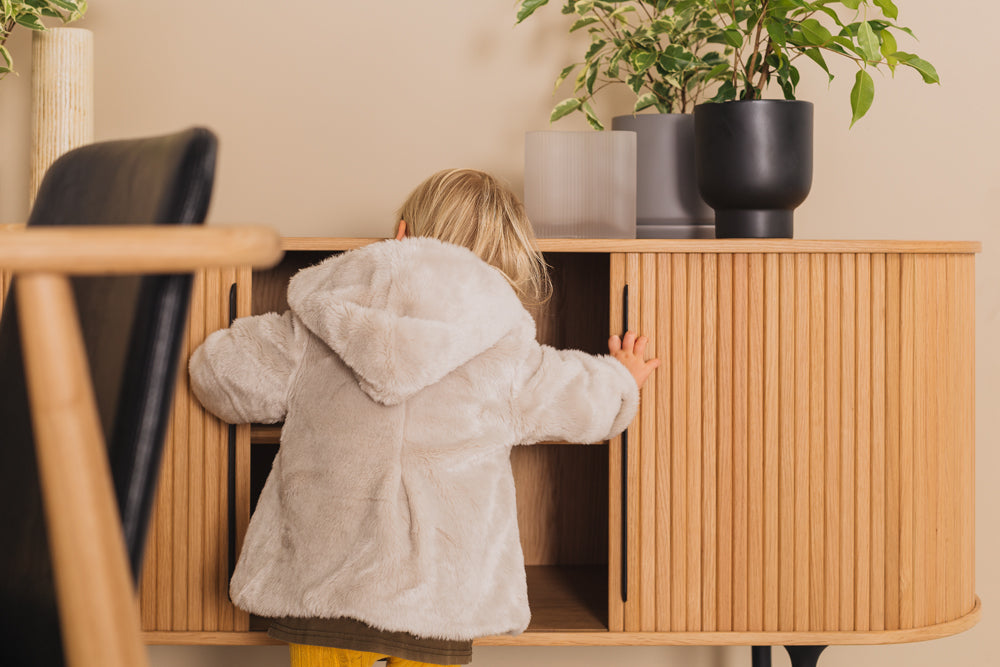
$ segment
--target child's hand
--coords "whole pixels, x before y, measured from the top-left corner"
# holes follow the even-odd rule
[[[633,376],[637,384],[641,388],[645,381],[655,368],[660,365],[659,359],[643,360],[644,353],[647,342],[647,336],[637,337],[633,332],[627,331],[622,341],[616,334],[610,338],[608,344],[610,354],[625,366]]]

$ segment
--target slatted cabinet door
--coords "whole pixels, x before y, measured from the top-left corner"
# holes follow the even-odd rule
[[[973,552],[974,406],[974,255],[926,252],[627,252],[611,254],[611,322],[621,322],[627,284],[629,327],[650,336],[649,354],[661,357],[662,365],[643,389],[639,415],[627,433],[627,457],[620,437],[611,443],[610,630],[632,632],[708,633],[905,631],[949,623],[975,611]],[[614,506],[624,494],[628,508]]]
[[[186,362],[179,369],[171,421],[169,425],[153,517],[148,538],[140,588],[140,602],[143,630],[165,632],[228,632],[249,630],[248,615],[234,607],[229,600],[228,585],[233,558],[245,532],[248,513],[232,510],[249,505],[249,426],[230,427],[204,410],[190,390]],[[188,332],[180,357],[186,361],[209,333],[228,326],[231,318],[250,314],[250,270],[233,268],[198,272],[193,282]]]

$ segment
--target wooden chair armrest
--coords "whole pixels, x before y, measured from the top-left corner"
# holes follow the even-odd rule
[[[281,257],[280,237],[273,229],[256,226],[217,227],[173,226],[82,226],[78,227],[33,227],[13,229],[0,232],[0,268],[16,273],[39,272],[79,275],[189,272],[201,268],[246,265],[265,267],[274,265]]]

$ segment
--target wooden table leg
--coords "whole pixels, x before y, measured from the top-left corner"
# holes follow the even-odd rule
[[[141,639],[138,612],[101,429],[69,279],[57,274],[24,274],[16,281],[24,361],[34,429],[40,479],[67,663],[72,667],[141,667],[149,663]]]

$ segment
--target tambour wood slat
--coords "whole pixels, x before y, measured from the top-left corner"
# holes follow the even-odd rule
[[[934,606],[933,623],[939,623],[947,620],[948,598],[948,568],[951,546],[955,541],[955,523],[951,517],[959,516],[957,506],[952,502],[955,497],[953,476],[955,467],[953,458],[949,454],[957,446],[951,435],[952,422],[948,405],[951,384],[949,367],[953,366],[949,332],[948,264],[946,255],[934,254],[931,260],[934,267],[934,304],[936,313],[934,336],[936,352],[932,356],[934,363],[934,384],[939,390],[931,393],[934,401],[937,426],[930,434],[935,440],[929,444],[935,466],[929,470],[937,473],[936,515],[935,522],[934,586],[929,594]]]
[[[912,594],[913,604],[913,624],[925,626],[930,608],[927,598],[927,579],[932,576],[933,564],[927,547],[933,548],[932,534],[933,526],[930,517],[934,506],[928,496],[934,491],[930,482],[932,475],[928,467],[930,459],[927,443],[927,428],[937,427],[935,415],[929,414],[931,407],[930,395],[913,390],[912,394],[913,428],[913,499],[912,506],[913,528],[913,540],[904,546],[910,551],[913,562]],[[914,299],[913,374],[915,386],[927,386],[932,379],[932,360],[927,357],[933,326],[934,304],[929,303],[930,267],[926,257],[914,257],[914,280],[913,287]]]
[[[656,568],[655,599],[656,631],[666,632],[671,630],[671,584],[672,580],[671,539],[671,479],[672,369],[672,359],[669,352],[672,342],[671,327],[659,325],[646,334],[655,336],[657,350],[662,365],[653,375],[658,375],[657,382],[656,406],[657,452],[655,463],[656,503]],[[671,322],[671,256],[659,253],[656,257],[657,268],[656,301],[657,323]]]
[[[188,620],[189,574],[188,570],[189,552],[188,544],[189,534],[188,518],[190,505],[189,482],[189,415],[194,398],[190,391],[186,374],[178,376],[173,418],[174,434],[173,449],[172,539],[169,545],[172,573],[171,630],[189,630]],[[188,319],[187,335],[182,346],[181,358],[189,359],[193,348],[190,341],[194,336],[194,294],[199,291],[204,283],[204,270],[195,273],[192,283],[191,310]]]
[[[656,348],[661,366],[653,374],[658,376],[656,382],[656,515],[655,519],[656,541],[656,572],[655,595],[656,629],[660,632],[670,631],[671,572],[670,545],[671,523],[670,519],[671,505],[670,467],[671,445],[670,435],[672,391],[671,381],[672,361],[669,350],[671,345],[671,328],[660,323],[671,322],[670,255],[660,254],[656,256],[656,286],[644,285],[644,289],[655,289],[657,325],[654,330],[643,332],[656,338]]]
[[[764,627],[765,586],[764,581],[765,558],[764,545],[765,518],[764,439],[764,312],[765,290],[763,254],[756,253],[749,255],[749,272],[747,281],[749,310],[747,365],[747,403],[748,513],[748,546],[747,557],[748,588],[747,592],[748,628],[752,631],[762,631]]]
[[[688,287],[685,254],[671,255],[670,280],[669,287],[671,291],[671,325],[670,365],[672,386],[671,399],[671,425],[670,446],[671,468],[671,586],[670,625],[672,631],[684,631],[688,630],[687,617],[687,568],[689,528],[688,524],[687,461],[686,456],[689,445],[687,430],[687,394],[683,389],[688,371],[687,357],[688,331],[686,326]]]
[[[609,441],[609,583],[608,588],[609,630],[613,632],[624,632],[624,604],[622,600],[621,574],[622,568],[622,551],[621,546],[622,516],[621,499],[622,495],[621,436],[617,436]],[[623,288],[626,283],[625,257],[621,254],[613,254],[610,259],[609,271],[610,275],[609,319],[611,329],[610,334],[621,335],[625,332],[618,330],[623,319]],[[658,577],[657,586],[661,585]]]
[[[640,631],[656,631],[656,598],[655,594],[657,561],[656,546],[656,490],[655,479],[657,454],[656,421],[656,410],[645,409],[641,411],[634,429],[639,432],[639,477],[640,499],[636,521],[639,526],[640,556]],[[657,314],[656,310],[657,280],[656,255],[647,253],[640,256],[640,281],[636,304],[639,309],[639,320],[636,333],[647,336],[647,358],[656,355],[655,336],[649,337],[656,329]],[[644,397],[655,397],[658,383],[655,371],[647,380],[642,389]]]
[[[871,517],[870,559],[869,630],[880,631],[885,630],[886,594],[886,486],[886,429],[887,395],[886,372],[887,345],[886,328],[886,300],[888,289],[885,254],[874,254],[871,261],[871,414],[870,435],[871,467],[870,505]]]
[[[220,481],[221,458],[225,441],[223,424],[209,415],[204,415],[202,422],[202,433],[204,468],[204,522],[203,531],[204,547],[201,555],[204,580],[202,600],[202,626],[205,630],[214,631],[219,629],[219,609],[221,597],[218,564],[222,558],[219,546],[221,515],[219,500],[221,492]],[[229,325],[224,316],[228,310],[225,286],[227,269],[206,271],[204,321],[204,336]]]
[[[718,405],[717,447],[718,501],[717,536],[718,547],[717,570],[717,629],[721,631],[733,631],[734,613],[734,525],[736,501],[734,485],[734,402],[735,396],[733,368],[734,348],[734,307],[733,278],[734,258],[732,254],[720,254],[718,261],[718,332],[717,387]]]
[[[823,444],[825,437],[825,395],[826,341],[825,334],[826,294],[826,264],[824,255],[815,254],[810,257],[810,433],[809,441],[810,463],[809,469],[810,573],[810,628],[825,629],[825,609],[824,594],[827,584],[825,568],[825,500],[824,493],[826,452]]]
[[[702,437],[702,403],[699,399],[702,393],[702,372],[701,349],[704,343],[702,333],[702,254],[690,254],[686,256],[686,267],[680,268],[687,271],[687,311],[686,315],[687,335],[685,392],[687,396],[686,458],[687,472],[686,488],[687,506],[686,522],[688,543],[686,556],[687,598],[686,618],[688,631],[701,631],[701,590],[702,578],[701,561],[703,548],[702,539],[702,451],[704,447]]]
[[[776,308],[767,318],[769,323],[775,322],[777,336],[769,350],[769,360],[773,358],[777,366],[778,395],[775,407],[779,419],[777,448],[778,470],[778,562],[776,587],[778,591],[778,608],[777,629],[792,632],[795,628],[797,572],[796,561],[798,547],[795,532],[796,510],[796,422],[799,407],[796,395],[796,311],[795,256],[788,254],[777,255],[779,283]]]
[[[717,627],[717,564],[718,556],[717,521],[718,506],[717,475],[717,302],[718,255],[708,254],[703,257],[702,286],[702,446],[702,489],[701,538],[702,544],[701,583],[702,587],[701,606],[702,611],[701,626],[702,631],[715,631]]]
[[[188,477],[187,486],[188,500],[186,521],[187,525],[187,610],[186,619],[187,629],[203,629],[204,595],[207,585],[205,569],[205,512],[206,508],[205,485],[205,413],[193,394],[189,392],[187,444],[188,450]],[[218,283],[218,270],[210,269],[201,274],[201,279],[194,282],[190,305],[189,327],[190,333],[189,342],[190,350],[185,359],[204,341],[207,317],[206,308],[206,289]]]
[[[841,292],[840,255],[829,255],[826,259],[826,328],[825,411],[825,479],[823,488],[825,501],[825,560],[824,629],[834,631],[839,629],[840,567],[840,498],[841,476],[840,446],[841,334]]]
[[[901,598],[900,577],[902,516],[901,512],[902,490],[900,440],[902,436],[902,334],[901,328],[902,304],[902,274],[901,255],[889,253],[886,257],[886,370],[885,374],[886,392],[886,416],[885,420],[886,466],[885,489],[886,506],[885,535],[885,630],[895,630],[901,627]]]
[[[811,535],[810,508],[810,386],[811,341],[810,334],[810,256],[802,254],[794,256],[795,285],[794,294],[794,318],[788,313],[783,313],[783,319],[794,320],[794,439],[791,444],[794,450],[795,482],[794,515],[794,588],[795,594],[794,617],[794,630],[801,631],[810,628],[810,557]]]
[[[852,530],[855,536],[853,610],[853,629],[866,631],[870,628],[871,548],[872,526],[871,496],[872,482],[871,423],[872,401],[876,400],[872,391],[871,335],[872,297],[871,270],[871,254],[859,254],[856,258],[856,390],[854,394],[856,407],[855,424],[855,457],[849,464],[855,468],[855,515]]]
[[[763,256],[764,265],[763,298],[763,402],[763,527],[763,630],[768,631],[778,631],[780,582],[779,573],[779,445],[780,441],[779,422],[779,323],[780,291],[778,255],[772,253]]]
[[[153,524],[148,531],[145,547],[141,573],[139,583],[140,627],[144,630],[151,630],[156,628],[156,603],[157,599],[155,594],[157,573],[156,540],[157,532]],[[150,520],[155,522],[156,508],[159,501],[154,498]]]
[[[898,466],[900,497],[899,502],[899,561],[898,565],[899,607],[899,628],[915,627],[915,568],[914,549],[915,533],[914,502],[915,466],[914,457],[916,449],[914,435],[916,430],[915,419],[920,416],[914,414],[914,385],[916,374],[914,354],[915,346],[915,258],[904,254],[900,259],[900,295],[899,410],[899,461]]]
[[[154,522],[150,529],[156,532],[156,581],[154,590],[144,590],[143,595],[151,595],[154,599],[156,608],[155,629],[174,629],[172,607],[173,573],[172,557],[174,545],[173,540],[173,487],[174,449],[176,441],[176,429],[175,420],[171,417],[166,429],[164,450],[161,456],[161,469],[157,493],[157,501],[154,514]],[[180,399],[175,391],[174,403]]]
[[[749,392],[748,364],[749,326],[749,259],[747,254],[736,254],[733,259],[733,441],[733,630],[749,630],[749,547],[750,514],[749,509],[751,502],[749,490],[748,426]]]
[[[975,606],[975,457],[975,271],[974,257],[960,257],[956,259],[957,266],[957,282],[960,295],[956,300],[958,304],[959,334],[954,344],[960,361],[959,397],[957,402],[959,435],[961,439],[960,474],[961,500],[961,563],[960,568],[961,612],[966,613]]]
[[[839,517],[840,531],[840,570],[840,604],[838,628],[842,630],[854,630],[855,581],[854,576],[855,554],[855,497],[856,492],[855,481],[855,426],[856,338],[857,313],[856,308],[856,257],[852,254],[843,254],[841,258],[841,341],[840,396],[841,400],[840,419],[840,458],[839,471],[841,484]]]
[[[627,567],[628,602],[625,607],[625,631],[639,631],[641,626],[642,597],[650,595],[651,591],[643,591],[641,587],[640,552],[640,517],[639,512],[641,496],[640,479],[640,462],[642,447],[641,432],[634,421],[628,432],[628,469],[626,473],[628,484]],[[642,289],[640,257],[639,253],[629,253],[626,257],[626,283],[630,286],[629,295],[628,330],[637,331],[641,326],[639,293]]]

